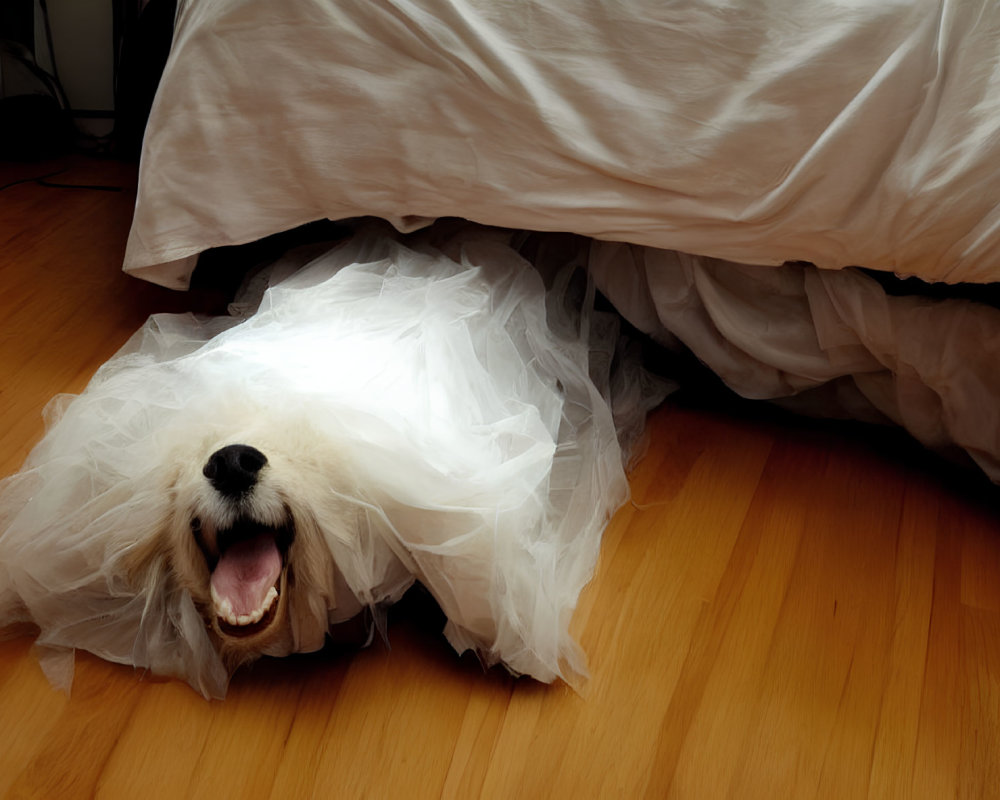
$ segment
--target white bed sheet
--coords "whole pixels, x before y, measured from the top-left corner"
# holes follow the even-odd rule
[[[375,215],[406,228],[443,215],[514,228],[561,230],[756,264],[804,260],[826,268],[860,265],[935,280],[987,282],[1000,276],[1000,5],[990,0],[764,0],[760,2],[624,0],[180,0],[173,48],[157,95],[145,141],[136,211],[125,260],[125,270],[158,283],[186,288],[196,254],[210,247],[247,242],[315,219]]]

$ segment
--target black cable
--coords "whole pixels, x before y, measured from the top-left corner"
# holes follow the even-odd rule
[[[14,186],[27,183],[36,183],[41,186],[49,188],[79,189],[101,191],[107,191],[118,192],[123,191],[123,187],[119,186],[107,185],[71,184],[50,182],[46,179],[63,173],[67,171],[63,169],[40,176],[31,177],[18,180],[8,183],[0,187],[0,191],[3,191]]]
[[[80,115],[78,111],[72,107],[58,71],[57,57],[55,51],[47,0],[38,0],[38,7],[41,16],[45,39],[51,63],[51,73],[47,72],[37,65],[27,64],[46,84],[64,111],[74,120]],[[112,139],[112,133],[102,136],[86,133],[79,129],[75,129],[75,136],[97,143],[98,148],[106,147]],[[84,188],[101,189],[105,187],[79,187],[67,185],[57,188]],[[121,189],[108,189],[114,191]],[[110,115],[114,118],[114,112]]]
[[[47,4],[47,0],[38,0],[39,8],[41,13],[45,35],[46,44],[50,57],[52,69],[51,75],[57,88],[60,101],[65,109],[69,110],[70,106],[58,71],[56,54],[55,54]]]
[[[69,184],[57,183],[53,183],[43,180],[37,180],[38,185],[49,188],[78,189],[101,191],[118,192],[123,191],[123,187],[110,185]]]
[[[28,50],[19,44],[4,40],[0,40],[0,51],[15,59],[44,85],[58,105],[64,110],[68,110],[69,107],[61,87],[53,75],[41,68]]]

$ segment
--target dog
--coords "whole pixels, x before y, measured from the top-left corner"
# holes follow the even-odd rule
[[[634,381],[649,391],[625,414],[614,415],[610,366],[622,362],[618,326],[594,310],[592,286],[580,292],[573,254],[561,256],[565,269],[541,272],[522,258],[509,233],[467,226],[401,240],[381,227],[365,228],[328,251],[292,254],[252,281],[230,317],[206,320],[187,315],[156,315],[95,376],[81,396],[55,400],[48,431],[20,472],[0,485],[0,624],[27,620],[38,628],[44,668],[55,682],[67,685],[73,648],[185,680],[208,697],[222,697],[235,669],[258,658],[319,649],[332,626],[368,611],[375,622],[417,580],[426,586],[448,618],[444,633],[456,650],[474,649],[486,665],[500,663],[513,673],[574,683],[585,673],[584,657],[567,632],[574,605],[593,570],[604,525],[628,494],[620,431],[633,431],[666,391],[654,381]]]
[[[353,494],[345,471],[338,466],[343,454],[324,452],[304,421],[295,426],[276,426],[273,419],[242,434],[263,449],[239,442],[218,446],[220,432],[174,449],[169,460],[172,464],[166,493],[172,500],[167,522],[132,555],[124,569],[131,583],[141,586],[160,557],[172,581],[191,598],[228,673],[262,655],[283,656],[293,652],[317,650],[322,646],[329,627],[357,615],[363,608],[340,575],[332,554],[337,547],[349,548],[363,526],[357,509],[341,499],[341,493]],[[400,569],[394,582],[407,587],[413,578]]]

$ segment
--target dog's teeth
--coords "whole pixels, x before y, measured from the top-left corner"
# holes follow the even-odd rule
[[[217,615],[228,621],[233,611],[231,601],[227,598],[221,598],[213,585],[211,588],[211,598]]]
[[[265,597],[260,607],[247,616],[250,624],[259,622],[268,611],[274,603],[278,596],[277,590],[273,587],[271,587]]]
[[[217,616],[232,625],[238,624],[237,619],[232,607],[231,601],[227,598],[220,598],[213,587],[211,591],[212,598]]]
[[[249,615],[251,623],[256,623],[263,617],[264,613],[264,608],[259,608],[253,612]]]
[[[236,626],[243,626],[258,623],[274,604],[279,595],[275,587],[270,588],[259,608],[249,614],[236,615],[231,602],[228,598],[221,598],[212,586],[211,595],[217,615],[231,625]]]

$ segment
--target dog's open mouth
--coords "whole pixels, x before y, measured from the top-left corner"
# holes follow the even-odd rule
[[[286,588],[287,573],[286,556],[292,533],[290,526],[271,527],[242,522],[232,528],[218,533],[219,557],[211,564],[210,591],[215,618],[213,622],[218,632],[231,637],[250,637],[270,628],[280,610],[282,597]]]

